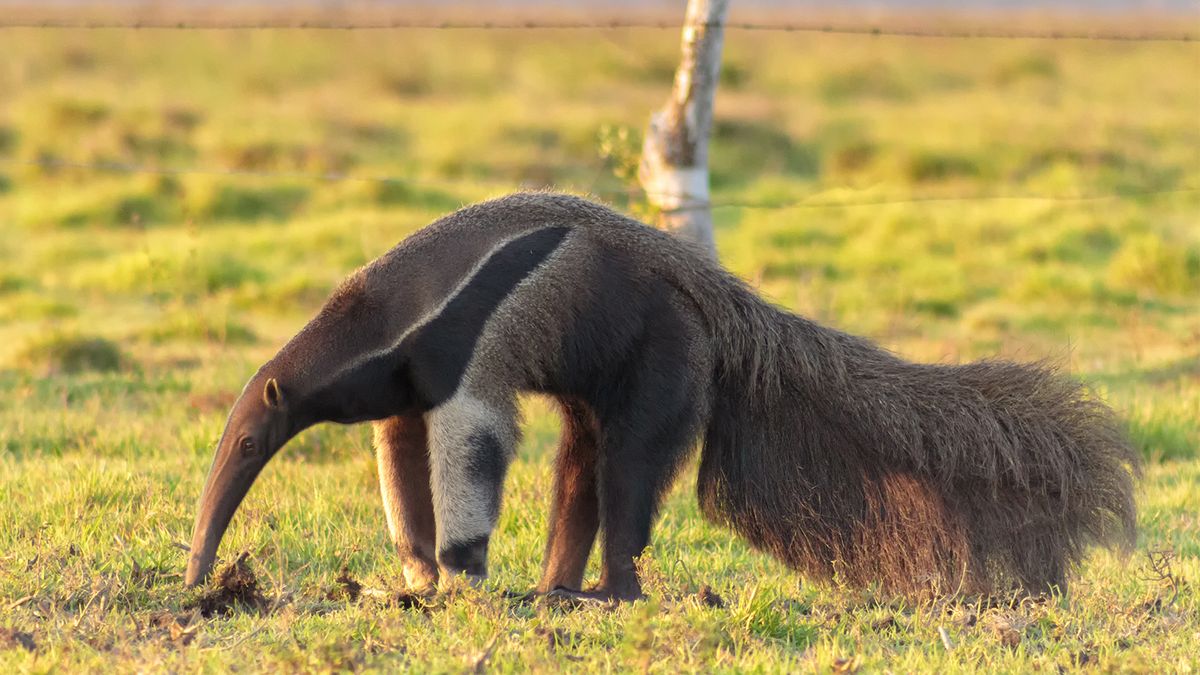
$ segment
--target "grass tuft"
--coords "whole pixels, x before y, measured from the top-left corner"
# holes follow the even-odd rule
[[[887,101],[898,101],[909,97],[912,93],[895,68],[890,64],[880,61],[873,61],[824,76],[820,86],[820,92],[825,101],[831,104],[846,104],[864,100],[877,99]]]
[[[223,344],[251,344],[257,341],[257,336],[253,330],[227,316],[215,317],[196,310],[180,311],[171,314],[163,320],[144,331],[143,335],[154,343],[166,343],[178,341],[188,341],[211,342]]]
[[[310,194],[309,188],[299,185],[274,185],[250,188],[230,183],[220,185],[205,199],[199,205],[199,212],[207,219],[218,220],[253,221],[266,219],[281,220],[293,215],[304,205]]]
[[[1150,405],[1143,402],[1135,407],[1129,414],[1128,427],[1131,440],[1147,460],[1155,462],[1185,460],[1194,460],[1200,457],[1200,395],[1183,394],[1168,404]]]
[[[964,155],[929,152],[921,152],[913,154],[906,159],[904,166],[904,173],[911,180],[918,183],[943,181],[954,178],[970,178],[979,175],[980,169],[975,160]]]
[[[14,153],[18,146],[19,136],[18,132],[14,129],[8,126],[0,125],[0,155],[8,155]]]
[[[1026,80],[1041,80],[1052,81],[1058,79],[1060,75],[1060,69],[1057,58],[1053,53],[1035,52],[1024,55],[1003,63],[995,69],[992,78],[999,85],[1009,85]]]
[[[1194,292],[1200,287],[1200,249],[1170,243],[1160,236],[1152,234],[1147,234],[1129,238],[1114,255],[1108,267],[1108,277],[1111,283],[1120,288],[1165,295],[1182,295]]]
[[[103,372],[120,370],[129,362],[116,343],[106,338],[71,332],[57,332],[35,338],[27,342],[17,353],[16,362],[20,367],[50,374],[75,374],[88,371]]]

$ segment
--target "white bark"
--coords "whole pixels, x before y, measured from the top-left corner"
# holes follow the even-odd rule
[[[709,197],[708,142],[712,124],[713,102],[719,75],[724,25],[729,0],[689,0],[682,36],[682,58],[676,73],[672,93],[664,107],[652,114],[645,137],[638,176],[650,202],[660,209],[660,227],[696,243],[715,258],[716,254]]]

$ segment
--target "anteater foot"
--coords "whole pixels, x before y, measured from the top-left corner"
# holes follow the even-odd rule
[[[604,588],[596,588],[589,591],[575,591],[560,586],[546,593],[545,597],[559,600],[576,608],[589,607],[612,607],[619,602],[633,601],[645,597],[640,594],[618,594]]]

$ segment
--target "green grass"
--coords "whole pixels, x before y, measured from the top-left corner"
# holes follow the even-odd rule
[[[646,116],[666,95],[676,57],[675,37],[650,30],[588,32],[7,31],[0,77],[0,525],[0,670],[470,670],[478,663],[495,670],[808,671],[1047,671],[1083,668],[1156,673],[1198,666],[1200,551],[1200,107],[1194,43],[917,39],[877,36],[730,33],[712,151],[714,199],[721,204],[803,203],[779,210],[724,206],[715,211],[722,260],[772,300],[816,319],[865,335],[914,360],[957,361],[990,356],[1051,360],[1089,383],[1118,410],[1149,465],[1139,488],[1141,538],[1128,558],[1097,551],[1077,573],[1070,595],[1039,604],[981,607],[946,600],[911,605],[798,577],[699,516],[690,471],[671,494],[644,565],[650,600],[608,611],[514,602],[501,592],[530,590],[540,566],[556,420],[542,400],[527,401],[525,442],[513,468],[485,589],[458,589],[422,611],[330,596],[342,567],[368,587],[399,590],[402,576],[387,542],[366,428],[319,427],[292,442],[269,466],[237,516],[222,551],[248,553],[269,604],[208,620],[191,614],[181,576],[195,503],[228,407],[248,376],[306,321],[341,278],[442,212],[519,187],[561,186],[599,195],[632,213],[648,213],[629,189]],[[158,167],[160,175],[75,169],[74,163]],[[705,585],[724,599],[724,608],[703,602]],[[1152,569],[1166,554],[1170,573]]]

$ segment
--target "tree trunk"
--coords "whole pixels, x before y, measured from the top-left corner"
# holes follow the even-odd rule
[[[713,102],[719,75],[724,25],[729,0],[689,0],[682,35],[682,58],[676,73],[671,96],[663,108],[652,114],[645,137],[638,176],[650,202],[660,209],[660,227],[694,242],[715,258],[716,254],[709,197],[708,140],[712,124]]]

